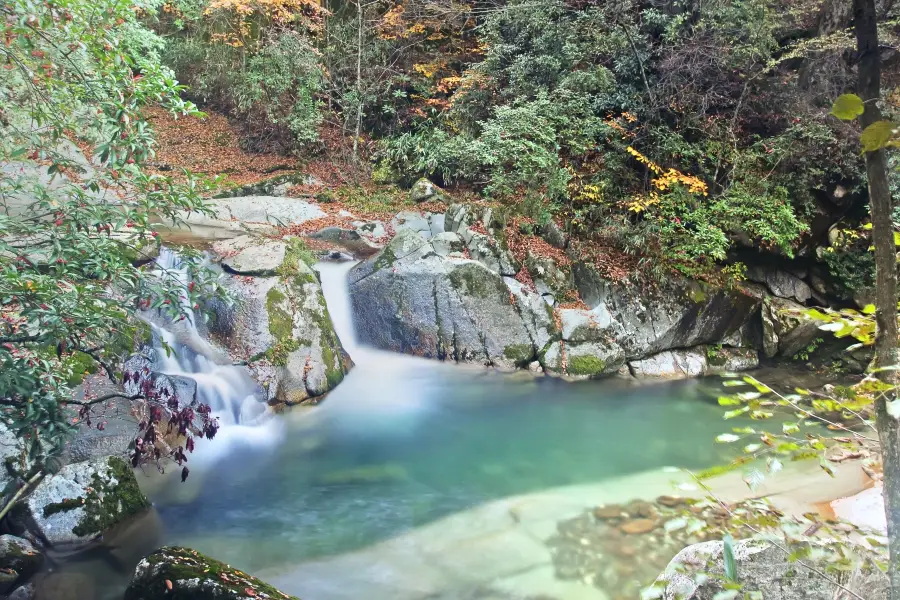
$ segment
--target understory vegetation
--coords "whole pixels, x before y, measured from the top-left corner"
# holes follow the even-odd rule
[[[658,274],[673,270],[709,279],[741,279],[741,265],[720,271],[722,263],[798,257],[820,266],[833,294],[851,300],[853,291],[872,284],[873,269],[866,242],[829,244],[829,228],[855,229],[866,216],[865,176],[854,126],[829,117],[832,100],[855,84],[850,7],[818,0],[693,0],[678,3],[636,0],[596,3],[559,0],[520,0],[458,4],[434,0],[320,4],[307,0],[174,0],[147,11],[144,21],[160,36],[144,43],[172,67],[194,101],[226,112],[241,124],[246,149],[345,158],[360,182],[407,185],[421,177],[509,205],[541,225],[554,220],[579,239],[599,242],[639,256]],[[896,10],[888,2],[881,18],[883,43],[894,44]],[[896,70],[885,62],[886,111],[894,112]]]

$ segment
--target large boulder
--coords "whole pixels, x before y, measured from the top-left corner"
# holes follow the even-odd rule
[[[816,322],[803,316],[804,306],[788,299],[776,297],[769,297],[763,302],[762,309],[763,352],[768,359],[777,356],[791,357],[808,346],[822,334]]]
[[[557,334],[552,315],[538,294],[526,290],[513,280],[504,281],[500,274],[489,269],[479,262],[460,257],[440,255],[433,245],[413,230],[403,230],[389,243],[381,253],[357,265],[350,273],[350,295],[361,342],[383,349],[443,360],[477,363],[508,368],[527,366]]]
[[[576,263],[573,267],[573,277],[581,298],[591,309],[578,316],[572,315],[568,318],[574,322],[567,326],[563,316],[563,339],[572,342],[592,341],[620,345],[629,360],[640,359],[666,350],[718,343],[738,331],[748,323],[759,308],[760,300],[741,291],[719,288],[700,282],[674,277],[656,286],[644,286],[607,280],[588,264]]]
[[[243,259],[242,254],[249,252],[259,255],[252,240],[238,240],[244,249],[228,257],[235,264],[243,264],[243,271],[227,279],[225,285],[238,299],[232,307],[217,303],[213,310],[214,316],[209,326],[211,335],[237,356],[247,360],[254,378],[264,387],[268,402],[293,404],[324,395],[340,383],[349,367],[349,361],[334,330],[318,278],[310,265],[314,259],[298,238],[287,240],[283,261],[275,267],[266,254],[266,275],[250,276],[249,272],[261,272]],[[223,246],[217,245],[213,250],[220,250]]]
[[[665,351],[637,361],[630,361],[629,366],[631,374],[638,379],[681,379],[713,374],[751,370],[759,366],[759,354],[754,348],[735,348],[716,346],[698,346],[688,349]]]
[[[318,205],[298,199],[274,196],[247,196],[242,197],[214,199],[207,204],[212,213],[204,214],[193,212],[180,215],[190,228],[211,237],[233,237],[249,231],[274,231],[277,227],[295,225],[327,216]]]
[[[759,592],[764,599],[791,600],[827,599],[849,597],[832,581],[836,581],[854,592],[856,596],[868,600],[886,600],[888,596],[888,577],[876,568],[859,568],[829,574],[828,579],[788,559],[782,550],[764,541],[748,541],[735,542],[733,549],[738,579],[742,593]],[[725,592],[724,543],[719,540],[689,546],[675,556],[653,587],[658,597],[667,600],[713,600]],[[813,567],[822,572],[826,565],[813,560]],[[710,577],[699,577],[702,573]]]
[[[282,592],[252,576],[191,549],[176,547],[164,547],[141,560],[137,566],[132,580],[125,593],[124,600],[159,600],[163,598],[170,600],[257,600],[261,598],[272,600],[300,600]]]
[[[73,547],[91,542],[107,530],[138,514],[151,505],[139,488],[133,472],[129,465],[119,457],[108,457],[67,465],[57,473],[45,477],[27,498],[24,504],[26,519],[39,539],[51,546]]]

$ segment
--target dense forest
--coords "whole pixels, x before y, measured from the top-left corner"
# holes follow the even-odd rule
[[[245,148],[309,156],[324,155],[351,164],[355,182],[407,185],[421,177],[507,205],[539,225],[556,219],[579,240],[612,246],[642,259],[642,268],[660,275],[673,268],[691,276],[741,280],[744,265],[761,257],[800,258],[817,269],[822,291],[847,300],[872,283],[873,266],[861,226],[866,204],[863,162],[856,148],[855,128],[828,116],[834,98],[855,87],[854,50],[849,3],[812,1],[569,2],[531,1],[496,3],[408,2],[322,5],[291,0],[222,2],[168,2],[143,20],[156,31],[131,42],[158,53],[189,88],[188,97],[241,121]],[[886,1],[881,14],[885,90],[895,83],[895,8]],[[894,108],[891,92],[885,98],[888,117]]]
[[[271,573],[280,587],[311,600],[333,600],[364,588],[372,600],[630,598],[900,600],[900,396],[897,274],[900,176],[900,8],[889,0],[309,0],[0,0],[0,598],[110,600],[294,598],[247,573]],[[242,572],[199,552],[247,565]]]

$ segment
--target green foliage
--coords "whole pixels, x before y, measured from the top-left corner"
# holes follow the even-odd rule
[[[181,89],[171,72],[154,60],[155,37],[142,28],[131,5],[115,1],[71,0],[63,5],[16,0],[3,4],[8,42],[0,50],[10,68],[0,71],[0,163],[14,167],[0,181],[0,370],[0,417],[27,444],[29,457],[38,463],[60,451],[71,429],[62,404],[72,399],[71,385],[86,371],[101,370],[114,378],[123,355],[130,351],[146,329],[134,318],[139,309],[154,310],[171,319],[192,318],[192,306],[218,292],[215,275],[202,267],[199,254],[186,252],[184,265],[190,286],[178,274],[155,270],[153,262],[139,267],[134,257],[150,255],[160,244],[156,226],[181,222],[185,213],[207,211],[200,195],[205,185],[186,174],[183,183],[144,171],[140,166],[154,157],[152,130],[140,115],[145,105],[159,104],[176,114],[197,114],[196,107],[180,98]],[[74,142],[94,144],[94,156],[82,154]]]

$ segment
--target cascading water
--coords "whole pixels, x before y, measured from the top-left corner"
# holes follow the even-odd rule
[[[227,454],[233,442],[254,443],[272,443],[280,427],[276,420],[268,418],[271,412],[260,398],[258,386],[243,367],[232,364],[228,355],[210,344],[199,331],[193,310],[188,303],[184,308],[190,318],[174,323],[154,324],[155,370],[163,374],[191,379],[197,384],[197,401],[209,405],[220,426],[215,443],[198,445],[199,455],[209,458],[208,446],[213,447],[215,456]],[[187,272],[178,254],[168,248],[162,248],[157,263],[159,268],[187,285]]]

